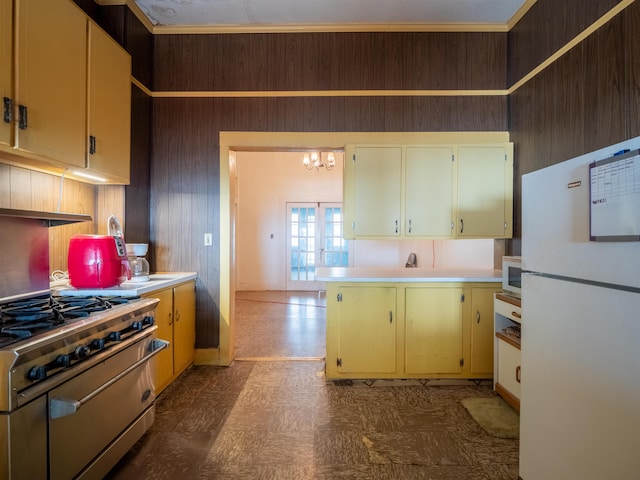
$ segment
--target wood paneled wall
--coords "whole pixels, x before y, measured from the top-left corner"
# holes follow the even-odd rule
[[[284,91],[397,89],[402,90],[429,89],[455,90],[466,89],[504,89],[506,85],[506,33],[284,33],[278,34],[161,35],[154,37],[154,91]]]
[[[131,148],[130,184],[125,187],[125,229],[127,242],[134,243],[150,243],[150,219],[149,215],[150,201],[150,180],[151,134],[152,103],[150,97],[137,87],[132,86],[132,125]],[[149,257],[149,261],[153,260]]]
[[[244,91],[267,92],[265,96],[218,98],[153,98],[154,121],[151,172],[151,214],[152,250],[159,270],[190,270],[198,272],[196,341],[198,348],[217,347],[219,340],[219,266],[218,251],[202,245],[203,232],[219,233],[219,131],[297,132],[408,131],[505,131],[507,127],[507,98],[499,95],[405,96],[369,96],[357,94],[361,90],[412,90],[427,89],[458,90],[504,90],[506,83],[506,33],[371,33],[365,34],[306,33],[302,34],[160,35],[154,38],[154,90],[175,92],[196,91]],[[349,96],[305,96],[304,92],[315,90],[356,90]],[[299,97],[279,97],[268,93],[283,90],[302,91]]]
[[[87,214],[95,219],[96,213],[96,188],[92,185],[14,166],[0,164],[0,208],[7,208],[51,212]],[[95,222],[83,222],[73,224],[58,226],[49,228],[49,249],[50,271],[59,270],[67,271],[68,240],[73,234],[95,234]]]
[[[521,221],[521,175],[639,135],[640,95],[640,42],[636,33],[640,23],[640,3],[635,2],[511,95],[509,130],[515,145],[514,216],[514,239],[511,253],[520,253]],[[552,0],[539,0],[510,36],[510,46],[517,51],[526,52],[525,45],[544,44],[547,14],[557,10],[558,3]],[[587,23],[577,7],[571,15],[563,12],[562,21],[570,32],[574,32],[595,21],[605,6],[610,7],[613,2],[579,2],[584,9],[593,13]],[[519,75],[539,60],[539,52],[533,49],[527,57],[513,57],[510,66],[510,75]],[[550,55],[556,51],[549,47],[543,54]],[[529,32],[523,37],[523,31]]]
[[[126,45],[134,59],[134,76],[155,91],[174,92],[267,92],[265,97],[240,98],[153,98],[152,160],[150,164],[151,242],[156,245],[154,268],[166,270],[195,270],[199,274],[197,298],[197,347],[216,347],[218,340],[218,262],[216,249],[205,248],[200,244],[204,231],[218,231],[218,136],[220,131],[416,131],[509,130],[515,145],[515,238],[506,251],[515,254],[520,252],[520,179],[522,174],[639,134],[640,130],[640,44],[633,32],[640,26],[640,6],[637,2],[507,98],[494,96],[453,96],[431,97],[409,96],[370,97],[357,95],[342,97],[278,97],[268,92],[324,90],[452,90],[503,89],[516,83],[619,2],[615,0],[538,0],[510,33],[332,33],[205,35],[149,35],[129,11],[124,22]]]
[[[513,85],[593,23],[597,19],[614,7],[620,0],[538,0],[527,13],[513,28],[509,33],[508,82],[509,86]]]
[[[152,89],[153,55],[153,36],[127,7],[123,5],[100,6],[98,23],[122,46],[126,49],[132,57],[132,76],[148,88]],[[81,0],[74,0],[77,4]]]

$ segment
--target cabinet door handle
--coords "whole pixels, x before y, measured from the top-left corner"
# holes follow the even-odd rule
[[[391,311],[389,311],[389,323],[392,323],[393,321],[393,312]]]
[[[18,107],[19,113],[19,128],[22,129],[26,129],[28,126],[28,114],[27,107],[23,105],[19,105]]]
[[[176,309],[175,316],[175,321],[178,322],[181,318],[180,312],[177,310]]]
[[[412,229],[412,224],[411,219],[409,219],[408,224],[408,233],[411,233]]]
[[[90,135],[89,140],[89,153],[91,154],[95,154],[96,152],[96,137],[92,135]]]
[[[6,123],[11,123],[12,121],[12,112],[13,108],[12,101],[11,99],[7,97],[3,97],[3,121]]]
[[[480,322],[481,316],[479,310],[476,312],[476,316],[477,324],[481,323]]]
[[[171,313],[169,313],[169,321],[168,323],[169,325],[173,325],[173,314]]]
[[[395,222],[395,233],[397,234],[399,231],[399,223],[397,219]]]
[[[512,311],[511,313],[513,317],[520,319],[521,319],[521,314],[515,311]]]
[[[463,219],[460,219],[461,226],[460,233],[463,233],[464,228],[464,224]]]
[[[519,383],[521,383],[521,366],[517,366],[516,369],[516,381]]]

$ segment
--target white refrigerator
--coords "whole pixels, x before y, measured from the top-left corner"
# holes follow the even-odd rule
[[[524,272],[522,287],[521,406],[520,417],[520,477],[524,480],[640,480],[640,241],[628,239],[624,241],[590,241],[590,216],[597,201],[590,194],[590,163],[604,159],[622,150],[640,148],[640,137],[522,176],[522,259]],[[603,229],[636,229],[640,216],[640,174],[638,169],[636,198],[632,189],[625,190],[624,207],[618,208],[613,200],[606,204],[613,208],[604,216],[612,222]]]

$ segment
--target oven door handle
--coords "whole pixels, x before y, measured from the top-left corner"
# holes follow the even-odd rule
[[[140,366],[147,362],[153,357],[163,350],[169,347],[170,343],[167,341],[159,339],[154,339],[151,344],[152,349],[151,353],[142,358],[98,388],[79,400],[66,399],[62,398],[52,398],[50,401],[50,418],[55,419],[74,414],[80,407],[86,403]]]

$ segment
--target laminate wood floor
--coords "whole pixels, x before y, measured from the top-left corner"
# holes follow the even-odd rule
[[[237,358],[230,367],[193,366],[183,374],[158,397],[155,422],[152,427],[106,478],[113,479],[271,479],[275,480],[346,479],[516,480],[518,476],[518,441],[491,437],[474,421],[460,402],[466,397],[495,397],[489,382],[472,382],[382,381],[355,382],[337,385],[323,378],[325,299],[316,293],[292,292],[239,292],[237,298]]]

